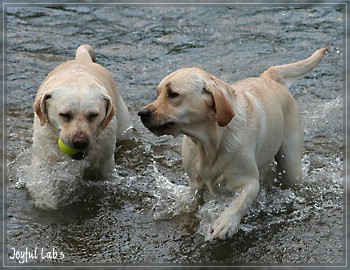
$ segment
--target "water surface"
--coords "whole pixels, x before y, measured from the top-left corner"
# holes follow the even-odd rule
[[[298,6],[231,5],[227,6],[161,6],[69,6],[48,7],[38,6],[6,6],[7,67],[7,213],[7,263],[20,263],[19,259],[10,259],[14,250],[23,251],[27,250],[62,255],[51,259],[46,256],[28,259],[28,263],[120,264],[148,263],[245,265],[294,264],[307,266],[311,264],[344,265],[343,166],[343,61],[344,11],[342,5]],[[230,241],[206,242],[209,225],[226,202],[225,198],[205,198],[204,202],[188,193],[186,176],[183,170],[180,151],[182,138],[163,137],[157,138],[144,128],[137,117],[137,111],[156,98],[156,86],[168,73],[183,67],[198,66],[230,83],[249,76],[257,76],[270,66],[304,59],[317,49],[329,45],[329,52],[317,68],[291,86],[290,90],[299,104],[305,128],[305,146],[303,154],[303,165],[306,183],[294,189],[282,189],[276,185],[262,185],[259,197],[243,220],[238,232]],[[44,211],[35,208],[24,186],[32,141],[33,102],[37,89],[47,73],[60,63],[73,58],[77,47],[84,42],[93,45],[97,55],[97,61],[111,71],[130,110],[134,128],[132,141],[117,145],[115,171],[106,181],[85,182],[80,199],[57,211]]]

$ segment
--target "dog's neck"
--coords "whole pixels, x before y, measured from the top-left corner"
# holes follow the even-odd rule
[[[223,127],[219,126],[217,122],[213,121],[207,121],[196,125],[196,127],[191,127],[186,130],[181,130],[181,132],[191,138],[192,141],[197,145],[199,150],[204,154],[199,156],[203,157],[202,163],[208,166],[212,166],[215,162],[217,160],[217,156],[222,154],[227,153],[233,152],[237,150],[237,146],[244,136],[243,127],[246,125],[247,121],[245,114],[242,111],[239,105],[235,106],[236,110],[236,114],[235,116],[228,125]]]
[[[208,125],[199,126],[195,129],[191,129],[191,131],[185,132],[183,133],[192,139],[192,141],[198,146],[199,150],[203,152],[201,156],[205,157],[205,162],[208,166],[212,165],[215,161],[217,156],[212,153],[218,153],[220,152],[219,148],[221,147],[221,141],[223,130],[218,124],[214,123],[208,127]]]

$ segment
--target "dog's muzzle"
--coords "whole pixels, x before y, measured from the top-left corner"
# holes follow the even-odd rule
[[[151,110],[146,109],[142,109],[142,110],[138,112],[138,116],[140,116],[142,122],[150,131],[158,136],[162,135],[167,134],[167,131],[174,127],[175,123],[173,122],[158,123],[154,124],[152,120],[154,120],[152,118],[153,114]]]
[[[78,160],[84,159],[88,154],[88,152],[90,145],[89,137],[82,132],[78,132],[76,133],[75,133],[71,141],[71,147],[80,151],[80,152],[77,153],[69,156],[73,159]]]

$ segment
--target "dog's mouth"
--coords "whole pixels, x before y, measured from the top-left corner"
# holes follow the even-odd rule
[[[87,156],[88,152],[79,152],[77,153],[69,156],[74,160],[81,160],[85,158]]]
[[[81,160],[85,158],[88,154],[89,152],[89,148],[85,147],[73,146],[70,144],[64,144],[62,140],[59,140],[59,144],[58,142],[59,148],[62,152],[63,153],[69,156],[71,159],[76,160]]]
[[[178,123],[174,121],[170,121],[163,118],[160,120],[158,116],[153,116],[154,112],[151,110],[147,109],[143,109],[137,114],[140,116],[141,120],[145,127],[149,129],[152,133],[158,136],[165,135],[172,135],[176,136],[178,133]]]
[[[58,140],[58,144],[61,151],[66,154],[74,160],[81,160],[85,158],[88,154],[90,149],[90,143],[89,139],[85,136],[80,135],[82,136],[76,136],[71,138],[65,143],[60,139]]]
[[[157,125],[145,125],[151,132],[158,136],[165,135],[173,135],[177,124],[174,122],[166,122],[165,124]]]

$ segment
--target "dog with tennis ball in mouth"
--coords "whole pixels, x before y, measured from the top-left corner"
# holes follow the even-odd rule
[[[111,171],[114,166],[114,154],[117,140],[127,139],[129,135],[130,119],[128,110],[117,88],[111,73],[97,63],[95,53],[90,45],[81,45],[76,51],[75,59],[61,64],[49,73],[42,83],[37,93],[33,106],[35,112],[34,118],[32,154],[31,170],[35,173],[27,187],[34,200],[36,205],[42,208],[56,208],[55,198],[49,198],[50,195],[45,194],[46,198],[42,200],[42,194],[36,196],[37,183],[43,184],[51,179],[37,179],[44,177],[37,172],[45,164],[53,164],[64,161],[73,164],[75,160],[84,160],[87,164],[81,173],[84,178],[100,179],[106,177]],[[59,182],[60,174],[58,170],[56,177]]]

